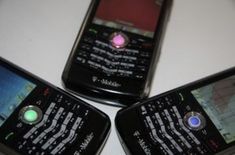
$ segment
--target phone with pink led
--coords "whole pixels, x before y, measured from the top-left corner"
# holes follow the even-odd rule
[[[164,33],[172,5],[172,0],[93,0],[91,3],[66,64],[62,77],[65,88],[87,98],[104,103],[120,106],[125,105],[130,105],[148,96],[151,84],[151,80],[155,69],[157,60],[159,56]]]

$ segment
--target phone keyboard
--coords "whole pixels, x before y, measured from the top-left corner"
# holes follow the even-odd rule
[[[109,37],[114,31],[113,29],[96,25],[93,25],[82,38],[80,44],[79,42],[78,48],[76,52],[76,62],[84,66],[95,70],[110,76],[128,77],[138,79],[144,79],[149,66],[152,53],[151,52],[152,46],[147,39],[143,38],[135,38],[139,35],[133,35],[132,39],[129,35],[130,40],[129,44],[124,48],[117,49],[110,44]]]
[[[82,117],[79,117],[75,116],[74,112],[63,112],[66,110],[62,107],[56,107],[56,103],[51,103],[49,107],[43,117],[43,120],[38,124],[26,133],[23,137],[25,140],[19,147],[19,149],[23,147],[27,142],[29,139],[32,140],[32,145],[37,145],[37,144],[41,146],[42,150],[46,150],[50,151],[51,154],[60,154],[67,144],[71,144],[76,140],[78,135],[75,131],[81,128],[82,128],[83,122],[83,121]],[[53,119],[49,120],[50,115],[53,115],[53,108],[58,110],[54,110],[54,112],[57,111]],[[33,146],[30,151],[27,153],[33,152]],[[79,109],[79,107],[74,107],[74,109]],[[84,118],[88,113],[87,111],[87,114],[84,114]],[[53,134],[53,137],[48,135]]]
[[[139,110],[139,114],[145,128],[152,142],[160,148],[162,154],[167,155],[181,154],[182,155],[189,155],[208,154],[209,150],[197,137],[191,130],[187,128],[183,122],[183,117],[182,112],[176,102],[175,98],[172,96],[165,97],[159,98],[157,100],[153,100],[141,106]],[[190,111],[189,104],[185,108]]]
[[[42,155],[46,155],[50,154],[55,155],[64,154],[64,151],[69,147],[73,145],[82,145],[78,143],[85,137],[80,133],[82,128],[83,129],[90,114],[90,110],[88,110],[85,106],[75,103],[69,98],[61,94],[57,94],[52,100],[46,102],[40,99],[35,102],[35,105],[40,108],[45,112],[42,115],[42,120],[38,123],[34,125],[26,125],[19,120],[12,128],[16,130],[13,136],[11,135],[4,139],[12,144],[18,151],[24,154]],[[15,137],[13,141],[11,141],[11,137]]]

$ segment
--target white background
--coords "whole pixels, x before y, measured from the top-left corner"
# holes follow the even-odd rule
[[[152,96],[168,90],[231,67],[235,66],[235,0],[175,0],[165,36],[162,50],[155,74],[150,95]],[[4,0],[0,0],[0,56],[7,59],[55,85],[62,88],[61,81],[61,75],[67,59],[86,12],[91,0]],[[101,155],[123,155],[124,153],[116,134],[115,127],[113,122],[118,108],[103,105],[85,100],[95,106],[109,115],[112,122],[112,128],[111,133]]]

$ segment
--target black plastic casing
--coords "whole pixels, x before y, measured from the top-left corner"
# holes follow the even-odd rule
[[[109,135],[111,126],[111,122],[109,118],[105,113],[94,107],[59,88],[49,83],[30,73],[6,60],[0,57],[0,66],[8,70],[22,78],[26,79],[36,85],[33,91],[28,95],[5,121],[0,128],[0,154],[7,155],[27,155],[27,153],[19,151],[16,144],[20,141],[24,141],[23,136],[26,132],[33,128],[37,124],[33,125],[24,124],[19,117],[20,110],[24,107],[31,105],[37,105],[37,101],[41,101],[42,107],[38,106],[42,111],[43,115],[45,113],[46,109],[52,101],[52,98],[57,95],[61,95],[75,105],[79,105],[84,110],[89,110],[89,115],[84,121],[84,128],[79,129],[79,138],[74,143],[74,144],[65,149],[63,154],[73,154],[82,142],[88,134],[92,132],[94,135],[94,137],[81,154],[88,155],[100,154]],[[67,106],[67,104],[62,101],[61,106],[68,110],[67,113],[70,112],[71,107]],[[35,145],[36,149],[40,152],[42,149]],[[17,127],[17,124],[22,124],[22,127]],[[74,111],[74,113],[78,113],[76,115],[80,113],[79,111]],[[47,93],[46,97],[44,97],[44,93]],[[53,138],[53,133],[49,135]],[[28,140],[29,144],[33,141]],[[8,139],[9,132],[11,136]],[[58,126],[60,123],[58,120]],[[44,128],[49,127],[48,125]],[[16,133],[12,135],[11,133]]]
[[[209,150],[208,155],[216,154],[217,155],[231,155],[235,153],[235,141],[228,143],[227,144],[212,121],[207,114],[199,104],[197,100],[192,96],[191,91],[210,84],[231,76],[235,76],[235,67],[229,69],[216,74],[212,75],[191,83],[185,85],[155,96],[150,98],[146,100],[135,104],[126,108],[119,110],[115,118],[115,124],[117,133],[124,150],[127,155],[145,155],[146,153],[143,148],[139,142],[140,142],[144,145],[145,149],[149,151],[149,154],[155,154],[162,155],[160,147],[158,144],[154,144],[145,126],[146,122],[141,119],[140,113],[141,106],[146,106],[151,103],[155,103],[157,106],[157,100],[161,102],[164,98],[169,96],[173,98],[172,103],[174,104],[171,106],[166,105],[162,109],[154,112],[161,113],[166,109],[170,110],[169,109],[173,106],[177,106],[181,114],[184,115],[189,112],[186,110],[190,105],[192,111],[196,111],[200,113],[205,117],[206,121],[206,126],[198,131],[191,131],[200,141]],[[140,131],[138,132],[142,134],[138,140],[134,135],[135,131]],[[173,154],[181,154],[178,152],[173,152]],[[185,154],[191,154],[186,152],[182,152]],[[179,122],[175,120],[174,124]],[[155,130],[161,130],[159,127]],[[181,100],[183,96],[184,100]]]
[[[103,103],[109,104],[120,105],[130,105],[142,99],[146,98],[149,94],[152,79],[160,53],[164,33],[172,5],[172,0],[163,0],[160,15],[156,29],[153,39],[148,38],[152,41],[151,57],[148,70],[145,78],[140,80],[127,77],[105,76],[107,75],[94,71],[96,70],[90,70],[79,65],[75,63],[76,56],[76,52],[84,34],[91,25],[97,8],[99,4],[100,0],[93,0],[91,3],[78,35],[75,42],[63,72],[62,79],[65,88],[86,98]],[[100,83],[95,83],[91,80],[93,76],[96,76],[99,80],[103,80],[110,83],[117,83],[121,85],[120,87],[115,87],[108,85],[104,85]],[[129,32],[123,32],[128,33]]]

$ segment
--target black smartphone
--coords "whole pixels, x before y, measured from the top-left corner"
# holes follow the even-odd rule
[[[99,154],[109,134],[111,124],[108,116],[99,110],[56,87],[46,82],[1,58],[0,59],[0,134],[0,154],[7,155],[58,155],[62,154],[71,155],[90,155]]]
[[[235,152],[235,67],[203,79],[169,91],[127,108],[119,111],[115,119],[116,128],[120,139],[127,154],[134,155],[136,154],[141,155],[173,155],[177,154],[182,155],[206,155],[210,154],[233,155]]]
[[[93,0],[90,6],[68,59],[62,77],[64,85],[67,89],[93,100],[109,104],[118,105],[121,103],[124,105],[129,105],[148,96],[150,88],[152,76],[153,76],[158,56],[159,56],[163,37],[163,33],[165,28],[170,11],[172,0]]]

